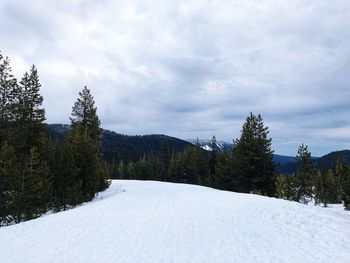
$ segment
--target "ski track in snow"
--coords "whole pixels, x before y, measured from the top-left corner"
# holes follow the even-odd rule
[[[199,186],[146,181],[129,181],[115,180],[108,190],[98,196],[93,202],[84,204],[74,209],[45,216],[38,219],[7,227],[0,228],[0,263],[33,262],[81,262],[85,263],[94,262],[138,262],[143,263],[170,262],[279,262],[350,262],[350,212],[304,205],[292,202],[254,195],[221,191]]]

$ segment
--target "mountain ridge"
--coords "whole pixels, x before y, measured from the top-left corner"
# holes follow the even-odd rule
[[[145,155],[152,154],[158,154],[162,143],[164,142],[168,144],[171,151],[176,152],[182,151],[188,147],[193,145],[198,141],[193,139],[185,140],[163,134],[137,135],[126,135],[105,129],[101,129],[102,133],[101,144],[102,155],[106,161],[110,162],[122,160],[126,162],[133,161],[137,161]],[[294,173],[298,167],[297,161],[294,156],[288,156],[276,154],[273,155],[274,161],[277,165],[277,172],[289,174]],[[350,162],[350,150],[343,150],[341,151],[334,151],[320,157],[312,157],[313,161],[319,168],[323,163],[330,169],[334,157],[340,155],[344,156],[345,161]],[[49,137],[59,140],[63,140],[65,134],[69,129],[70,125],[66,124],[47,124],[47,132]],[[228,150],[232,149],[234,143],[230,143],[218,140],[218,145],[219,151]],[[208,153],[211,150],[210,145],[210,140],[198,140],[199,143],[204,152]]]

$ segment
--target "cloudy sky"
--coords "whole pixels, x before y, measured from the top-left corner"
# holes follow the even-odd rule
[[[3,55],[9,56],[14,73],[19,79],[32,63],[38,67],[49,123],[68,123],[71,109],[79,91],[87,83],[94,95],[103,127],[120,133],[131,134],[163,133],[185,139],[193,138],[208,139],[215,134],[218,139],[229,141],[239,136],[244,119],[250,112],[261,113],[270,131],[276,153],[294,155],[301,143],[307,144],[315,156],[350,147],[350,0],[258,0],[196,1],[154,0],[150,1],[84,0],[57,1],[41,0],[0,0],[0,49]]]

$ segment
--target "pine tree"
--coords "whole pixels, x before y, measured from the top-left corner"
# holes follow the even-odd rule
[[[120,160],[119,165],[118,163],[117,174],[117,179],[124,179],[125,177],[125,169],[123,160]]]
[[[71,143],[67,138],[63,144],[57,144],[55,148],[54,162],[51,167],[53,171],[53,197],[54,207],[56,211],[65,210],[70,207],[77,205],[80,202],[82,181],[78,178],[79,170],[75,163],[75,158],[74,160],[76,150],[75,145]]]
[[[162,174],[162,166],[158,156],[152,153],[148,156],[149,167],[150,171],[150,175],[153,180],[157,180],[161,181],[165,179],[164,178]],[[171,177],[167,177],[170,178],[171,181]]]
[[[183,157],[183,153],[179,152],[180,153],[173,153],[171,157],[169,162],[168,177],[170,182],[185,182],[184,173]]]
[[[83,90],[79,92],[79,96],[72,109],[72,117],[70,118],[72,123],[72,128],[68,136],[68,138],[75,148],[76,149],[74,158],[76,167],[79,171],[77,177],[79,182],[81,180],[81,196],[80,201],[82,202],[91,200],[97,192],[106,189],[109,185],[108,176],[109,178],[108,170],[102,160],[100,149],[100,122],[96,113],[97,109],[94,105],[95,103],[89,89],[85,86]]]
[[[210,153],[209,160],[210,178],[210,186],[211,184],[214,188],[217,184],[216,175],[217,157],[218,153],[218,148],[217,141],[215,136],[213,136],[210,145],[211,150]]]
[[[168,142],[164,141],[161,141],[160,146],[160,153],[159,157],[161,165],[161,172],[162,180],[165,181],[166,181],[166,176],[167,176],[170,159],[171,156],[170,149]]]
[[[97,109],[95,106],[95,102],[93,97],[89,89],[85,86],[81,92],[79,92],[79,96],[72,109],[72,117],[70,118],[72,125],[79,124],[83,126],[88,132],[89,136],[95,144],[100,144],[100,121],[97,115]]]
[[[130,179],[136,179],[136,175],[135,166],[133,162],[129,162],[127,168],[127,178]]]
[[[282,175],[278,175],[276,179],[276,195],[279,199],[280,198],[288,200],[293,200],[294,192],[294,178],[296,177],[286,174],[288,175],[280,174]]]
[[[218,159],[216,167],[216,183],[215,187],[219,189],[226,190],[234,190],[236,183],[233,183],[235,174],[233,170],[234,170],[232,166],[232,160],[230,152],[229,152],[225,147],[223,151],[218,157]]]
[[[233,176],[237,177],[238,184],[234,188],[234,190],[244,192],[257,192],[271,196],[275,195],[275,165],[273,161],[273,151],[271,148],[271,138],[268,138],[268,127],[265,127],[261,115],[255,116],[251,112],[242,128],[241,137],[235,141],[233,153],[233,163],[235,175]]]
[[[0,140],[3,145],[5,140],[11,145],[9,149],[15,149],[16,167],[17,173],[11,177],[12,182],[11,199],[10,205],[11,215],[15,221],[19,222],[23,220],[35,218],[48,209],[50,201],[50,180],[48,168],[37,150],[42,148],[45,129],[43,122],[45,119],[45,111],[41,107],[43,99],[39,93],[40,85],[36,68],[33,66],[29,74],[25,74],[19,85],[11,73],[8,57],[0,64],[0,120],[1,124],[0,133]]]
[[[18,98],[18,105],[16,109],[16,134],[17,134],[15,143],[18,153],[23,154],[29,154],[32,147],[36,147],[41,152],[45,135],[45,126],[43,122],[45,121],[45,111],[42,107],[43,100],[43,96],[39,93],[41,85],[36,67],[33,65],[30,70],[30,74],[26,72],[20,82]]]
[[[111,183],[110,179],[112,176],[112,171],[110,165],[103,161],[101,157],[99,157],[98,167],[99,171],[98,182],[98,188],[97,188],[99,192],[102,191],[106,190],[110,185]]]
[[[182,172],[185,178],[184,182],[195,184],[205,185],[209,186],[211,182],[209,178],[209,172],[208,168],[207,161],[204,157],[202,151],[200,147],[190,146],[184,151],[182,155],[181,154],[182,159],[180,163],[184,168],[179,170]],[[181,177],[181,174],[177,175]]]
[[[350,166],[346,166],[346,168],[344,172],[344,177],[342,187],[342,202],[343,200],[345,210],[350,210]]]
[[[311,160],[311,153],[308,149],[308,147],[303,144],[299,146],[298,153],[295,159],[298,161],[299,165],[295,175],[296,179],[296,191],[295,195],[293,199],[296,201],[306,204],[309,202],[312,197],[313,192],[312,187],[312,179],[314,175],[315,177],[316,172],[316,168],[314,164]]]
[[[334,179],[334,175],[332,171],[333,170],[326,169],[324,165],[316,174],[314,188],[314,192],[315,204],[323,204],[324,207],[327,207],[329,203],[336,203],[338,198],[336,184]]]
[[[4,141],[9,141],[11,136],[9,129],[15,118],[14,111],[15,113],[15,108],[17,104],[17,95],[18,90],[17,81],[12,74],[12,70],[10,66],[10,62],[7,57],[4,59],[0,52],[0,145],[4,143]]]
[[[44,160],[43,152],[45,140],[45,111],[42,107],[43,97],[40,93],[40,89],[41,85],[39,79],[38,72],[34,64],[30,69],[29,73],[25,73],[17,90],[18,96],[18,101],[15,112],[14,139],[13,143],[17,154],[20,158],[23,169],[17,185],[18,196],[17,201],[18,206],[15,220],[20,221],[35,218],[39,216],[50,208],[52,199],[51,185],[52,181],[51,175],[48,166]]]
[[[51,183],[49,179],[49,170],[46,164],[40,160],[39,154],[36,148],[34,146],[30,151],[29,155],[25,159],[22,163],[23,167],[21,172],[17,178],[16,191],[16,196],[15,200],[16,204],[15,221],[19,222],[32,219],[38,217],[48,209],[48,202],[50,199],[51,188]]]
[[[92,200],[98,191],[99,178],[101,171],[99,171],[99,163],[100,161],[98,151],[98,146],[94,144],[91,138],[88,134],[88,130],[80,124],[76,123],[72,128],[70,132],[67,136],[68,144],[71,144],[74,150],[74,158],[73,156],[75,167],[71,168],[79,172],[76,176],[76,182],[81,182],[80,195],[79,202],[83,202]]]
[[[150,166],[148,162],[147,163],[146,155],[144,155],[139,161],[136,165],[135,170],[136,168],[137,179],[140,180],[146,180],[151,179],[150,168]]]
[[[15,198],[16,182],[16,178],[20,171],[17,158],[14,149],[6,143],[0,148],[0,227],[9,223],[13,221],[15,209],[15,204],[14,202]]]
[[[337,156],[333,158],[332,163],[332,172],[334,176],[335,185],[337,194],[337,199],[336,203],[341,203],[342,201],[342,192],[343,186],[347,172],[347,166],[345,160],[343,156]]]

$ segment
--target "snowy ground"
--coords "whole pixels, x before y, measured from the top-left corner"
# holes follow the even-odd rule
[[[155,182],[129,181],[114,181],[109,189],[92,202],[68,211],[45,216],[38,219],[12,226],[0,228],[0,263],[29,262],[114,262],[138,262],[142,263],[173,262],[289,262],[350,262],[350,213],[336,208],[325,208],[303,205],[296,203],[253,195],[248,195],[215,190],[208,188],[190,185]]]

